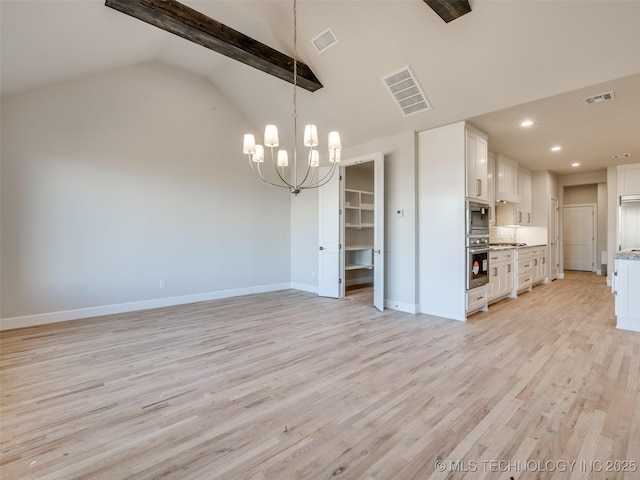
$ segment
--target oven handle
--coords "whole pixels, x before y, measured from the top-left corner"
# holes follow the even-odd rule
[[[480,253],[488,253],[490,250],[490,248],[469,248],[469,253],[473,254]]]

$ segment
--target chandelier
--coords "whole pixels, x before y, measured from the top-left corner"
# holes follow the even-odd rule
[[[308,149],[306,156],[306,166],[301,166],[299,172],[298,163],[297,138],[298,134],[297,121],[297,60],[296,56],[297,38],[297,0],[293,0],[293,67],[293,128],[294,140],[292,164],[292,171],[287,169],[289,165],[289,156],[287,150],[283,149],[275,150],[279,145],[279,138],[277,125],[266,125],[264,135],[264,145],[256,144],[254,134],[244,134],[243,153],[248,155],[251,168],[259,177],[263,181],[271,186],[289,189],[292,194],[296,195],[305,189],[318,188],[330,181],[340,160],[342,147],[339,133],[335,130],[328,133],[328,147],[330,167],[329,171],[321,178],[318,171],[319,163],[319,152],[315,147],[319,146],[317,126],[312,124],[306,125],[304,129],[303,143]],[[265,147],[269,148],[273,165],[278,178],[274,177],[274,181],[266,179],[261,169],[265,156]]]

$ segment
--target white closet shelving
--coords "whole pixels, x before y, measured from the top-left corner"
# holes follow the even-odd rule
[[[374,193],[368,191],[349,189],[345,189],[345,198],[344,203],[346,236],[345,245],[345,270],[373,269],[373,238],[374,216]]]

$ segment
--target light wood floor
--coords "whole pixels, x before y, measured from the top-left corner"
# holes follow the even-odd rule
[[[612,295],[602,276],[569,272],[566,279],[539,286],[515,300],[506,300],[462,323],[427,316],[375,310],[361,300],[372,298],[366,290],[336,301],[297,291],[284,291],[3,332],[1,336],[1,479],[21,479],[407,479],[456,478],[475,479],[640,478],[640,334],[615,329]]]

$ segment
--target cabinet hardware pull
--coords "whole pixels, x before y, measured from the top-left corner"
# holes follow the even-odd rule
[[[323,245],[322,247],[321,245],[319,248],[320,251],[323,251],[324,249]]]
[[[476,182],[476,196],[481,196],[482,194],[482,181],[481,179],[477,179]]]
[[[478,296],[475,300],[475,301],[479,301],[483,299],[485,297],[481,296],[479,298]]]

